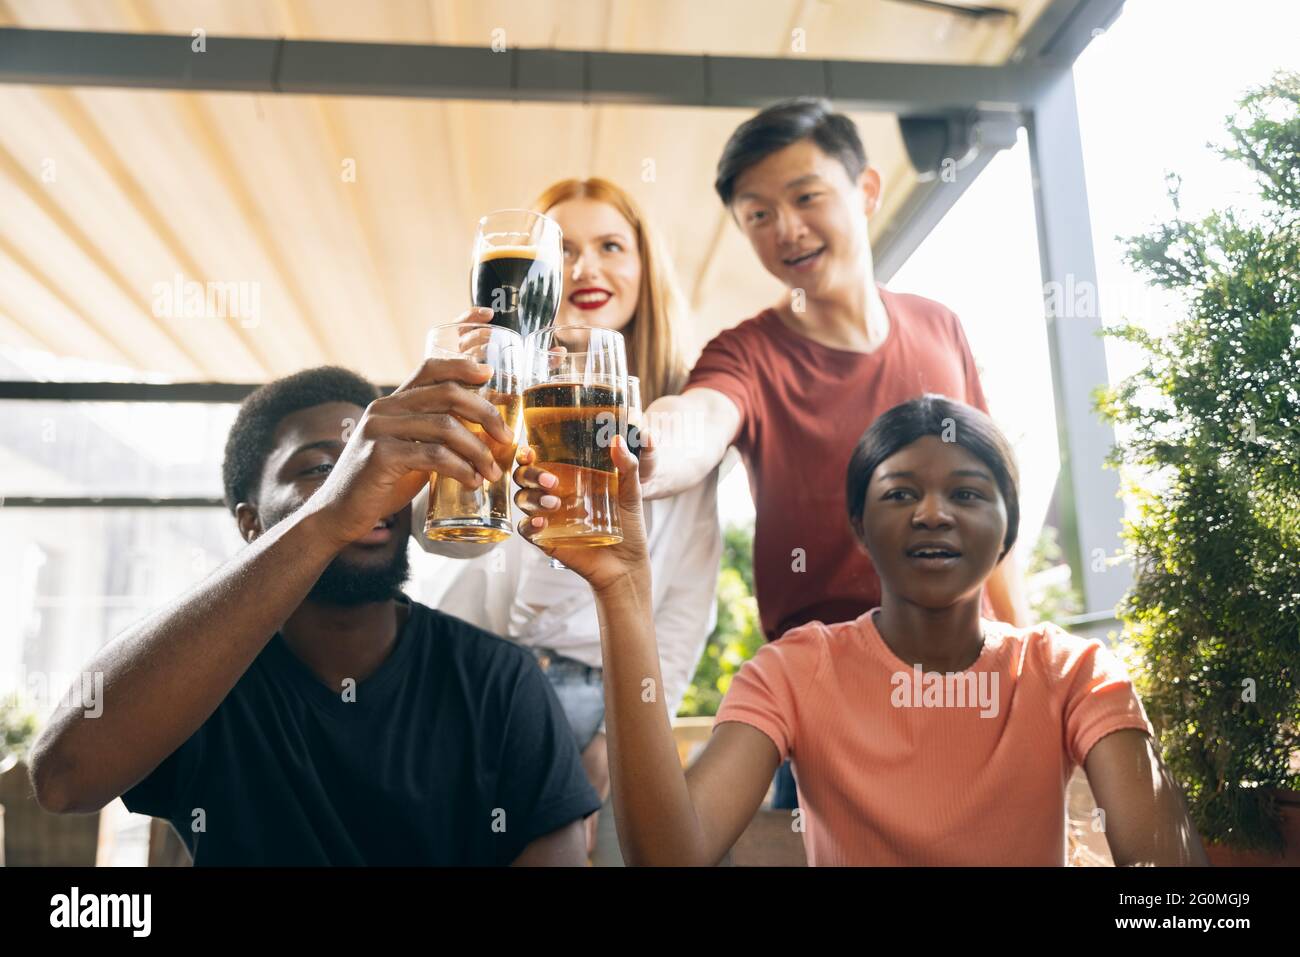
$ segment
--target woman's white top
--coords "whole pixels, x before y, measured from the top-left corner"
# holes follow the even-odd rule
[[[437,563],[443,580],[417,594],[444,612],[524,645],[545,648],[594,667],[602,667],[599,621],[591,588],[575,571],[551,568],[547,556],[516,533],[496,546],[433,542],[423,536],[423,518],[427,510],[427,488],[413,501],[412,534],[426,552],[461,560]],[[643,503],[651,569],[654,624],[664,685],[663,694],[670,715],[675,715],[716,621],[716,592],[722,547],[717,508],[717,468],[698,485],[671,498]]]

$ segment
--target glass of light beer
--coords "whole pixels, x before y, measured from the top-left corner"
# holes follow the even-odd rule
[[[562,233],[555,221],[542,214],[527,210],[499,210],[480,218],[476,232],[471,280],[471,296],[474,305],[493,309],[492,324],[513,330],[526,339],[531,333],[550,327],[554,322],[562,293],[563,277]]]
[[[559,484],[548,492],[561,500],[559,508],[546,512],[547,526],[532,538],[538,544],[554,546],[605,546],[623,541],[618,503],[618,475],[611,455],[611,440],[627,427],[627,369],[624,339],[618,331],[584,326],[560,326],[536,332],[527,338],[528,374],[523,397],[523,416],[527,441],[535,456],[535,466],[556,475]]]
[[[510,477],[520,432],[524,355],[524,344],[518,333],[508,328],[482,323],[452,323],[433,327],[426,340],[426,356],[432,358],[469,358],[492,367],[491,377],[479,389],[480,394],[495,406],[513,437],[509,444],[498,443],[476,423],[458,419],[466,428],[488,446],[503,475],[500,479],[469,487],[454,479],[431,472],[425,535],[431,540],[484,543],[496,542],[508,538],[512,531],[510,500]]]

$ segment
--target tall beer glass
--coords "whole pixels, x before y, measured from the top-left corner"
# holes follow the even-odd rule
[[[547,527],[533,537],[538,544],[556,546],[604,546],[623,541],[618,503],[618,476],[610,450],[611,440],[626,427],[627,371],[624,339],[617,331],[583,326],[562,326],[536,332],[527,339],[528,378],[523,401],[526,438],[535,455],[535,466],[558,476],[558,485],[548,491],[560,499],[560,508],[546,512]]]
[[[554,322],[562,293],[563,279],[562,233],[555,221],[542,214],[526,210],[499,210],[481,218],[477,228],[474,247],[474,263],[471,275],[471,296],[474,305],[493,309],[492,324],[513,330],[525,338],[532,333],[550,327]]]
[[[492,367],[491,376],[478,392],[496,407],[513,439],[508,445],[497,442],[476,423],[458,420],[489,447],[503,475],[500,479],[469,488],[454,479],[431,472],[425,535],[432,540],[484,543],[502,541],[511,535],[510,483],[514,457],[520,432],[524,355],[524,346],[519,334],[507,328],[481,323],[452,323],[434,327],[427,337],[426,356],[434,358],[469,358]]]

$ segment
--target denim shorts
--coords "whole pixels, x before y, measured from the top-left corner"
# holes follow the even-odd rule
[[[604,718],[605,708],[603,689],[603,673],[601,669],[591,667],[547,649],[528,647],[555,691],[572,731],[580,753],[593,740]]]
[[[786,760],[778,769],[773,780],[774,790],[772,804],[773,809],[792,809],[800,806],[799,799],[790,761]]]

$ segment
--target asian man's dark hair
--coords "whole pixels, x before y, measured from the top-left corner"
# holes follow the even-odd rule
[[[1010,444],[990,416],[971,406],[933,393],[894,406],[879,416],[863,434],[852,453],[846,475],[846,496],[849,522],[858,540],[862,541],[862,524],[866,493],[872,474],[883,461],[922,437],[932,435],[959,445],[981,460],[991,471],[1004,501],[1007,515],[1007,528],[999,561],[1010,551],[1017,538],[1019,522],[1018,471]]]
[[[350,403],[365,408],[381,394],[379,389],[365,378],[349,370],[334,365],[308,369],[271,382],[252,392],[242,403],[227,440],[222,470],[225,503],[233,515],[239,502],[257,505],[257,493],[266,461],[273,448],[275,431],[286,416],[303,409],[332,402]],[[341,555],[333,559],[307,597],[327,604],[352,605],[392,598],[410,573],[406,548],[398,548],[389,564],[378,567],[359,568]],[[262,515],[264,529],[287,516]]]
[[[732,134],[725,146],[716,171],[715,188],[724,205],[729,207],[734,197],[736,183],[742,173],[771,154],[804,139],[810,139],[825,153],[841,162],[851,181],[856,181],[867,165],[866,153],[855,124],[848,116],[836,112],[826,99],[814,97],[798,97],[773,104],[739,126]]]

